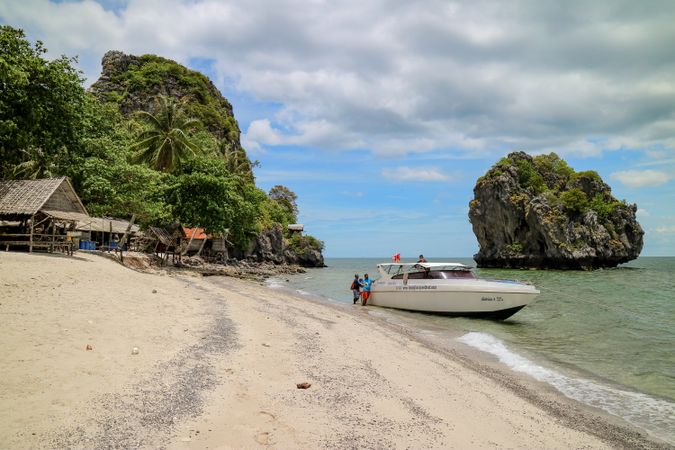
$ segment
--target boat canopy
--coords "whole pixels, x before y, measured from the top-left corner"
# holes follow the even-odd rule
[[[384,276],[392,276],[402,273],[406,273],[422,271],[468,271],[472,268],[461,263],[449,262],[435,262],[431,263],[427,262],[422,263],[382,263],[377,265],[378,271]]]

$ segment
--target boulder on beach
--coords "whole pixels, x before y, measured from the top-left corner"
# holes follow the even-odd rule
[[[617,200],[611,193],[611,189],[595,171],[576,172],[554,153],[534,157],[522,152],[515,152],[502,159],[478,180],[474,188],[474,198],[470,201],[469,218],[480,247],[479,252],[474,257],[478,267],[517,268],[590,269],[613,267],[637,258],[642,250],[644,232],[636,219],[637,205]]]

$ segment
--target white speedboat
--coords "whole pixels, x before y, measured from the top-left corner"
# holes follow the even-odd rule
[[[540,293],[532,284],[506,280],[489,280],[476,278],[470,267],[457,263],[384,263],[377,266],[381,277],[372,283],[371,294],[367,304],[378,306],[407,310],[450,315],[481,317],[502,320],[511,316],[528,304]]]

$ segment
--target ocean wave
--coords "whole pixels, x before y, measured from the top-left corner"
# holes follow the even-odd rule
[[[265,280],[265,285],[270,288],[277,289],[283,288],[287,286],[281,281],[282,280],[271,278],[267,278],[269,279]]]
[[[568,376],[562,373],[540,365],[510,350],[501,340],[487,333],[475,332],[470,332],[457,339],[463,343],[495,356],[512,370],[530,375],[537,380],[549,384],[568,397],[597,408],[619,417],[636,426],[642,427],[654,435],[669,442],[675,442],[675,403],[652,397],[647,394],[625,390],[607,385],[588,379]]]

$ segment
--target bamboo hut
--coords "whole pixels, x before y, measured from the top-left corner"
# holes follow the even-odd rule
[[[186,240],[181,226],[176,225],[170,227],[164,228],[149,226],[145,234],[145,238],[147,242],[154,244],[154,253],[166,262],[171,254],[173,262],[176,258],[177,254],[180,260],[180,255],[183,249],[181,245]]]
[[[287,227],[288,231],[292,233],[302,233],[304,229],[304,224],[289,224]]]
[[[81,235],[80,239],[83,243],[88,242],[93,243],[101,248],[110,250],[116,248],[118,243],[123,235],[128,234],[127,238],[132,239],[141,231],[139,226],[128,221],[124,220],[109,218],[90,217],[86,220],[79,220],[75,228]],[[81,245],[80,248],[86,247]]]
[[[183,227],[183,232],[188,243],[183,246],[182,255],[193,254],[200,255],[203,250],[208,238],[203,228],[191,228]]]
[[[208,250],[208,255],[218,261],[226,262],[229,256],[228,247],[232,245],[227,238],[227,233],[228,232],[216,235],[212,235],[210,239],[211,246]]]
[[[75,227],[78,221],[90,219],[86,209],[66,177],[48,179],[0,181],[0,248],[7,250],[11,247],[28,247],[29,253],[36,249],[45,249],[50,252],[58,250],[73,254],[73,239],[76,234]]]

